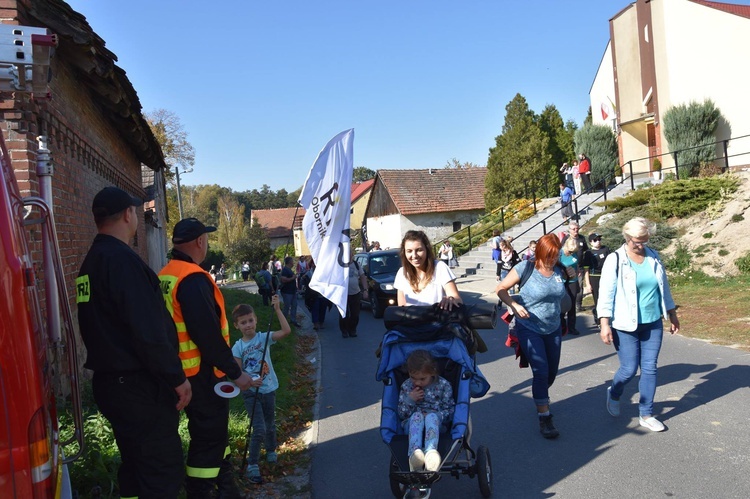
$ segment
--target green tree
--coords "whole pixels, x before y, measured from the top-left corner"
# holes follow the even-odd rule
[[[586,118],[584,120],[584,126],[593,124],[593,120],[592,107],[590,106],[589,105]]]
[[[579,154],[583,153],[590,159],[591,165],[591,179],[592,185],[597,185],[603,181],[607,181],[613,178],[615,166],[618,165],[618,149],[616,137],[611,128],[604,125],[595,125],[585,125],[575,133],[575,147]]]
[[[247,245],[249,238],[249,233],[246,225],[245,210],[244,206],[240,205],[234,197],[229,194],[224,194],[219,196],[217,203],[218,215],[218,224],[216,234],[218,245],[231,264],[238,264],[247,253]]]
[[[376,172],[370,169],[363,166],[353,168],[353,182],[363,182],[375,178]]]
[[[549,139],[542,131],[536,121],[533,111],[529,109],[526,99],[519,93],[505,106],[506,113],[501,135],[496,137],[496,146],[490,149],[487,166],[488,170],[485,182],[485,209],[489,211],[507,202],[514,197],[526,196],[525,187],[542,188],[533,181],[539,181],[549,169],[552,159],[548,151]]]
[[[677,151],[688,148],[688,149],[677,153],[678,170],[680,179],[697,175],[701,165],[711,163],[715,158],[715,134],[721,113],[712,100],[707,99],[702,103],[691,101],[688,105],[683,104],[671,107],[663,115],[664,134],[671,151]]]
[[[164,109],[157,109],[145,114],[145,118],[162,150],[168,170],[164,175],[170,182],[174,181],[174,167],[181,167],[185,169],[194,166],[195,151],[193,147],[187,139],[187,133],[184,129],[178,116],[172,112]]]
[[[549,137],[548,148],[548,152],[552,159],[548,172],[551,179],[557,179],[559,170],[563,163],[572,161],[573,155],[562,148],[567,145],[566,140],[569,139],[565,125],[559,112],[554,104],[548,104],[539,116],[538,120],[539,128]]]
[[[446,162],[445,169],[464,169],[481,167],[482,166],[469,162],[462,162],[455,158],[452,159]]]
[[[265,230],[261,227],[257,218],[253,218],[251,225],[248,231],[248,239],[245,253],[243,259],[249,261],[253,270],[259,270],[264,262],[268,262],[268,258],[271,253],[270,242],[266,234]]]

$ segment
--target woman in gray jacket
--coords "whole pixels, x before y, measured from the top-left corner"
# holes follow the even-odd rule
[[[653,224],[641,217],[632,219],[623,226],[622,233],[626,243],[607,257],[602,270],[597,310],[601,323],[600,337],[605,344],[613,343],[617,351],[620,365],[607,392],[607,410],[613,416],[620,416],[620,398],[626,385],[635,375],[640,367],[641,373],[639,385],[639,424],[653,431],[663,431],[665,426],[653,416],[653,404],[656,387],[656,372],[658,355],[662,344],[663,329],[662,316],[670,322],[670,331],[673,335],[679,331],[679,322],[664,268],[657,253],[646,245],[653,232]]]

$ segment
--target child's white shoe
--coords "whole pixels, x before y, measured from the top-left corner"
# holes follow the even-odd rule
[[[424,452],[420,449],[416,449],[409,458],[409,463],[410,471],[421,471],[424,469],[425,461],[425,456]]]
[[[441,462],[441,456],[437,450],[432,449],[428,450],[424,456],[424,465],[426,471],[439,471]]]

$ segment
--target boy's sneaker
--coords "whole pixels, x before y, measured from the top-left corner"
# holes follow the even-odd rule
[[[654,432],[660,432],[664,430],[665,426],[653,416],[651,416],[644,419],[643,417],[639,417],[639,422],[641,426],[645,427]]]
[[[552,414],[545,416],[540,416],[539,419],[540,431],[543,437],[547,439],[553,439],[559,437],[559,431],[555,427],[552,420]]]
[[[410,471],[421,471],[424,469],[425,461],[425,455],[421,449],[416,449],[409,458],[409,463]]]
[[[432,449],[428,450],[424,457],[425,469],[427,471],[435,472],[440,470],[441,458],[440,453],[436,450]]]
[[[266,459],[267,463],[272,464],[276,464],[278,460],[278,457],[276,452],[267,452],[266,455]]]
[[[606,406],[609,413],[614,417],[620,416],[620,400],[614,400],[611,396],[611,387],[608,387],[607,392],[607,401]]]
[[[258,484],[262,484],[262,479],[260,474],[258,465],[248,465],[247,469],[245,474],[251,483]]]

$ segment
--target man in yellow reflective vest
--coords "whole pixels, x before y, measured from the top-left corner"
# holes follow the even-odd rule
[[[218,397],[213,388],[226,375],[243,390],[250,388],[251,378],[238,367],[229,345],[229,331],[222,294],[209,273],[198,265],[204,261],[208,247],[208,233],[215,231],[216,227],[206,226],[194,217],[180,220],[174,227],[172,260],[158,273],[167,307],[176,325],[179,342],[179,354],[184,372],[190,381],[193,392],[192,402],[185,408],[188,419],[188,427],[191,439],[187,459],[185,487],[188,499],[218,498],[240,498],[229,460],[228,431],[229,399]]]

